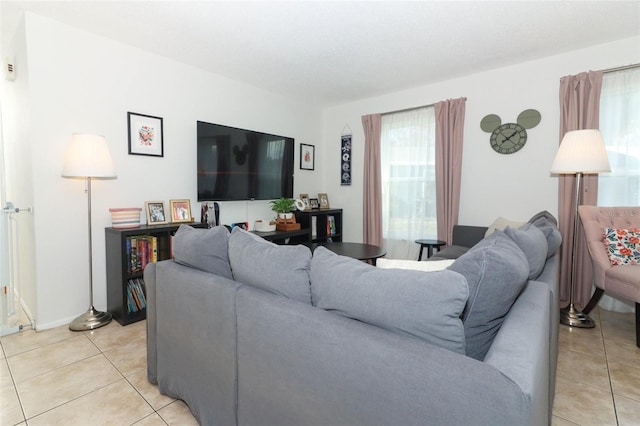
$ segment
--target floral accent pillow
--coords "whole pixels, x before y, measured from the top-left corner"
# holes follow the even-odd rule
[[[604,228],[604,242],[612,265],[636,265],[640,264],[640,228],[624,229]]]

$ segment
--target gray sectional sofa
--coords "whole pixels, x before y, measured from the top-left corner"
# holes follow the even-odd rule
[[[206,230],[182,226],[173,238],[174,259],[148,265],[144,272],[147,288],[148,380],[158,384],[161,393],[184,400],[202,425],[538,425],[550,423],[557,354],[557,277],[559,234],[551,219],[544,215],[522,229],[498,230],[465,252],[446,271],[428,272],[379,268],[317,248],[312,254],[306,246],[278,246],[237,228],[230,234],[223,226]]]

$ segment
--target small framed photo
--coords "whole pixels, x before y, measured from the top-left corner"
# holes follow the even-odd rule
[[[128,140],[129,148],[128,153],[131,155],[141,155],[163,157],[163,118],[135,113],[128,112]]]
[[[328,209],[330,208],[329,204],[328,195],[325,193],[318,193],[319,208],[322,209]]]
[[[309,194],[300,194],[300,199],[304,204],[305,206],[305,210],[307,210],[311,208]]]
[[[168,222],[165,211],[164,202],[162,201],[149,201],[145,202],[147,222],[148,225],[166,224]]]
[[[190,199],[179,199],[175,200],[170,200],[171,222],[176,223],[183,223],[192,222],[190,203]]]
[[[315,145],[300,144],[300,169],[305,170],[314,170],[315,152]]]
[[[318,209],[319,207],[319,203],[317,198],[312,198],[311,197],[310,202],[311,209]]]

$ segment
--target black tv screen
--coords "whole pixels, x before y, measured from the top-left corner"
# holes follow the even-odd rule
[[[286,137],[198,121],[197,126],[197,181],[198,201],[263,200],[275,199],[282,197],[293,198],[294,139]]]

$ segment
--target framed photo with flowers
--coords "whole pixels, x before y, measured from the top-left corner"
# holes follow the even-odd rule
[[[128,153],[131,155],[141,155],[163,157],[163,118],[157,117],[130,112],[128,112],[128,137],[129,149]]]
[[[314,170],[315,156],[315,146],[306,144],[300,144],[300,170]]]

